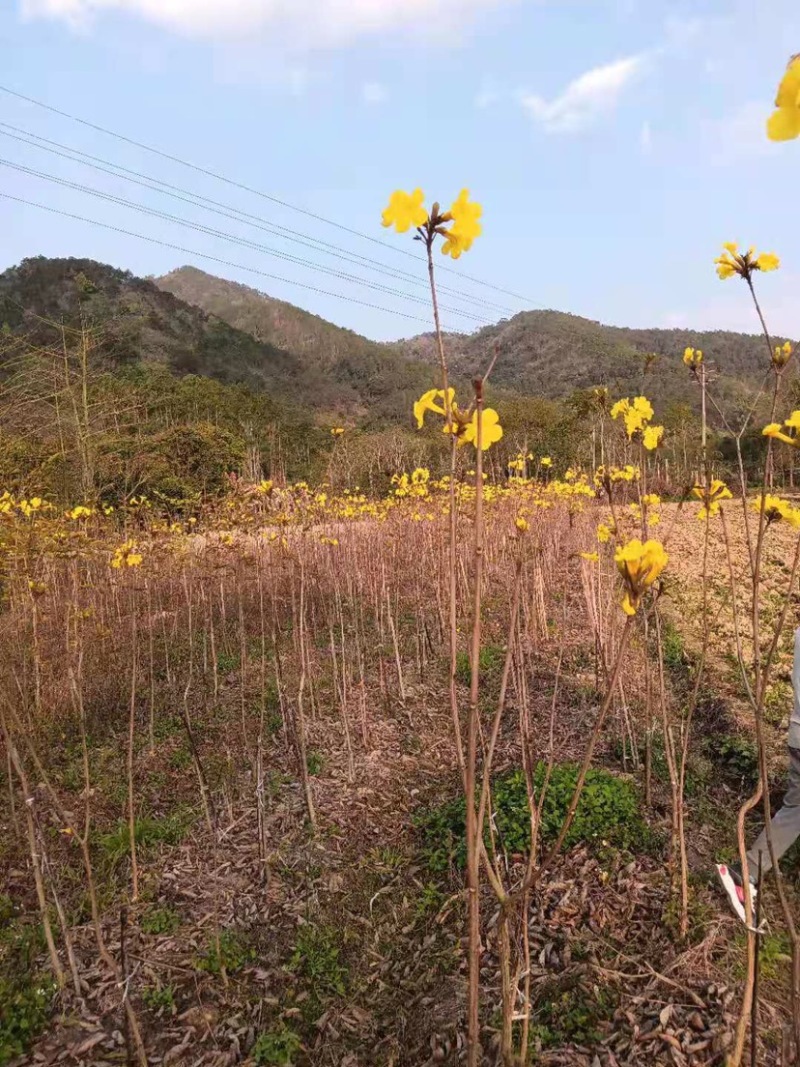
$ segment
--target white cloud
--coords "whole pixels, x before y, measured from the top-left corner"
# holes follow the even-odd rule
[[[378,105],[384,103],[388,97],[388,92],[385,86],[378,82],[367,82],[362,87],[362,98],[365,103],[369,104]]]
[[[235,39],[261,33],[280,36],[298,44],[341,44],[362,36],[406,29],[439,31],[446,27],[459,27],[466,16],[507,3],[514,0],[17,0],[24,17],[50,17],[63,20],[76,28],[85,28],[102,12],[116,11],[134,15],[186,36]]]
[[[538,123],[549,133],[572,132],[582,129],[595,118],[612,111],[617,104],[623,92],[644,69],[647,62],[647,55],[642,53],[591,69],[572,81],[560,95],[549,101],[535,94],[524,95],[521,101],[523,106]]]

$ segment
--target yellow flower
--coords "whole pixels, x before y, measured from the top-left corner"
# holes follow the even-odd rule
[[[550,456],[543,456],[540,461],[540,465],[545,468],[551,467],[553,462]]]
[[[615,554],[615,560],[624,583],[625,591],[622,607],[626,614],[634,615],[638,609],[643,595],[659,576],[668,562],[668,556],[660,542],[652,540],[643,543],[637,539],[633,539],[625,545],[618,548]]]
[[[605,523],[600,523],[597,527],[597,540],[601,543],[606,543],[610,540],[613,531],[612,526]]]
[[[424,416],[427,411],[431,411],[437,414],[445,415],[444,401],[445,397],[444,391],[439,389],[432,389],[424,393],[422,397],[414,403],[414,415],[417,421],[418,428],[422,428],[424,421]],[[448,390],[450,406],[452,410],[455,389],[449,388]],[[442,406],[436,402],[442,400]]]
[[[768,137],[774,141],[790,140],[800,136],[800,56],[793,56],[779,86],[775,102],[777,110],[769,117],[767,124]]]
[[[463,252],[469,251],[475,239],[482,234],[482,226],[478,220],[482,214],[482,207],[478,202],[469,202],[469,189],[462,189],[456,201],[452,204],[449,214],[453,221],[451,228],[445,232],[445,242],[442,247],[442,253],[450,255],[454,259],[458,259]]]
[[[777,369],[781,369],[786,366],[793,352],[793,348],[790,342],[786,341],[782,346],[780,345],[775,346],[772,362]]]
[[[664,426],[647,426],[643,432],[643,444],[645,449],[650,450],[656,449],[660,443],[664,433]]]
[[[780,267],[780,260],[778,256],[772,253],[762,253],[755,259],[755,266],[760,270],[766,272],[776,270]]]
[[[702,485],[695,485],[692,490],[693,494],[702,502],[702,506],[698,513],[698,519],[703,520],[715,516],[719,513],[721,500],[732,499],[732,493],[723,481],[714,478],[709,487]]]
[[[766,494],[763,499],[759,499],[753,502],[754,510],[759,511],[763,510],[767,525],[783,520],[787,521],[791,526],[796,527],[800,526],[800,511],[784,500],[771,494]]]
[[[333,427],[330,432],[332,436],[337,437],[341,436],[345,431],[343,427]]]
[[[776,439],[796,447],[800,447],[800,410],[795,410],[783,424],[773,423],[768,424],[762,431],[762,435]],[[790,432],[784,432],[784,427]]]
[[[522,516],[518,516],[515,520],[515,526],[520,534],[524,534],[529,529],[529,525],[526,519]]]
[[[389,204],[382,214],[382,223],[384,227],[394,226],[398,233],[406,233],[413,225],[414,229],[423,225],[428,221],[428,213],[424,206],[424,192],[418,188],[410,194],[398,189],[391,194]]]
[[[717,265],[717,272],[720,279],[724,280],[738,274],[742,279],[749,280],[754,270],[771,271],[778,269],[780,265],[779,257],[772,253],[763,253],[756,255],[755,248],[751,247],[745,252],[739,251],[735,242],[728,242],[723,245],[725,252],[713,262]]]
[[[599,555],[596,551],[594,552],[581,552],[580,555],[581,558],[589,562],[599,562]]]
[[[696,367],[703,363],[703,354],[702,350],[687,347],[684,352],[683,361],[688,367]]]
[[[90,517],[93,513],[92,509],[85,506],[80,505],[67,512],[67,517],[73,520],[77,520]]]
[[[488,408],[483,411],[481,422],[481,450],[485,451],[494,443],[500,440],[503,435],[503,429],[499,422],[499,416],[494,409]],[[477,446],[478,411],[474,411],[471,422],[466,427],[463,434],[463,441]]]
[[[463,252],[468,250],[468,246],[462,236],[454,227],[450,231],[446,231],[444,243],[442,245],[441,250],[443,254],[449,255],[455,260],[459,259]]]

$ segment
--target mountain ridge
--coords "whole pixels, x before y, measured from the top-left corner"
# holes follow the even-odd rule
[[[525,311],[469,334],[451,333],[444,335],[448,361],[454,376],[467,382],[484,371],[496,348],[498,356],[492,376],[493,387],[505,391],[560,400],[581,389],[603,385],[618,396],[647,391],[657,403],[667,404],[686,401],[688,379],[682,364],[683,350],[690,346],[704,349],[709,365],[716,364],[720,396],[737,408],[744,406],[763,375],[765,365],[764,336],[723,331],[611,326],[573,314],[550,309]],[[346,348],[350,359],[373,358],[381,360],[387,351],[408,363],[438,366],[439,358],[433,331],[392,342],[376,342],[244,285],[217,278],[193,267],[183,267],[155,280],[155,284],[250,334],[328,362],[332,356],[327,346]]]

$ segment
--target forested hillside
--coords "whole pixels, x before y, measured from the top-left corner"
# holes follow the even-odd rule
[[[763,337],[722,331],[696,331],[673,329],[627,329],[608,326],[573,315],[551,310],[526,312],[470,335],[452,334],[446,338],[452,364],[464,376],[474,376],[485,365],[488,353],[499,352],[493,376],[494,384],[522,393],[556,398],[568,396],[575,390],[599,385],[606,386],[614,396],[622,396],[644,391],[658,404],[691,400],[681,369],[683,351],[689,346],[702,349],[715,370],[716,390],[735,407],[751,404],[753,391],[761,382],[769,362]],[[431,361],[436,360],[434,334],[425,334],[397,344],[396,351],[410,358]]]
[[[2,486],[67,499],[98,497],[113,503],[143,491],[174,503],[223,490],[231,476],[324,479],[330,476],[381,492],[395,471],[423,464],[436,468],[442,460],[442,437],[429,427],[417,432],[411,416],[412,401],[436,381],[434,345],[430,334],[385,346],[248,288],[185,267],[153,282],[86,259],[31,259],[0,275]],[[586,418],[602,418],[591,389],[606,386],[609,398],[647,392],[669,432],[664,459],[690,465],[697,446],[696,394],[679,361],[687,343],[703,346],[714,370],[714,389],[732,412],[750,405],[765,358],[762,339],[737,334],[613,329],[569,314],[527,312],[471,335],[447,336],[453,380],[461,396],[468,395],[469,381],[497,354],[488,395],[501,413],[506,437],[491,459],[497,476],[518,450],[551,456],[558,469],[593,459],[584,431]],[[344,438],[330,435],[334,425],[347,429]],[[338,460],[332,473],[330,459],[335,448]],[[723,457],[727,444],[716,441]]]

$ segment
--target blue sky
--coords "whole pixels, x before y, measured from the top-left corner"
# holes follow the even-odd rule
[[[759,279],[765,312],[775,333],[800,336],[800,212],[797,207],[800,142],[771,146],[762,131],[788,54],[800,50],[800,11],[795,0],[3,0],[0,8],[1,84],[392,245],[386,248],[159,157],[0,92],[0,122],[17,128],[204,196],[253,219],[221,217],[2,135],[0,158],[160,210],[251,242],[244,247],[0,165],[0,191],[189,249],[186,253],[0,198],[0,270],[32,255],[92,257],[143,274],[160,274],[187,262],[256,287],[379,339],[421,332],[429,318],[423,287],[379,273],[373,262],[355,264],[321,253],[317,240],[415,276],[424,267],[400,252],[418,247],[380,228],[380,213],[391,189],[418,186],[447,204],[466,185],[484,206],[484,235],[464,257],[439,279],[461,295],[443,294],[445,324],[462,330],[526,307],[552,307],[618,325],[756,329],[739,280],[718,282],[712,264],[722,241],[734,239],[782,255],[782,271]],[[414,295],[421,303],[362,286],[268,254],[263,246]],[[264,276],[260,271],[378,305],[380,311]],[[249,223],[303,233],[313,249]],[[519,301],[463,278],[467,274],[522,295]]]

